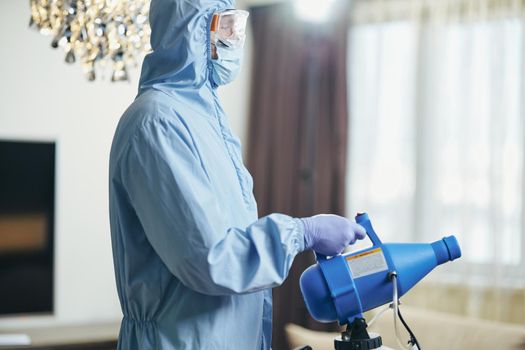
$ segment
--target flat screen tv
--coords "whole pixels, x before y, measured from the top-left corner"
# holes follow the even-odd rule
[[[54,219],[55,193],[55,143],[8,141],[0,141],[0,315],[47,313],[53,313]]]

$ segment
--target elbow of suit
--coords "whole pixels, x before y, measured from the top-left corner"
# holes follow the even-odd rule
[[[175,275],[188,287],[200,293],[210,295],[230,295],[250,293],[278,286],[285,280],[295,256],[304,249],[304,238],[303,229],[299,220],[283,215],[273,214],[248,227],[246,231],[231,229],[224,238],[215,242],[197,247],[193,246],[192,253],[188,252],[173,269]]]
[[[206,257],[201,257],[197,258],[189,258],[185,260],[172,269],[172,273],[187,287],[198,293],[207,295],[218,296],[241,294],[249,292],[243,289],[237,281],[237,278],[228,271],[217,266],[209,263]]]

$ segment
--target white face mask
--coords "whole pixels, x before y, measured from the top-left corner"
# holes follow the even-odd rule
[[[243,55],[243,48],[235,48],[225,47],[219,44],[216,48],[218,58],[212,60],[213,69],[212,70],[212,78],[214,83],[219,86],[228,84],[234,80],[238,74],[241,66]]]

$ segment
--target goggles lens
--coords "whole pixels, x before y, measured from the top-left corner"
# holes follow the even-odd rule
[[[238,10],[227,10],[222,12],[214,14],[211,27],[211,36],[212,42],[216,45],[221,45],[234,48],[243,48],[246,36],[246,31],[247,19],[249,15],[248,11]]]

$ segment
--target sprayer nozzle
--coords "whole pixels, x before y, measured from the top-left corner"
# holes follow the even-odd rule
[[[461,254],[461,249],[457,240],[455,236],[449,236],[444,238],[443,239],[443,240],[446,245],[447,246],[450,258],[451,261],[461,257],[462,253]]]
[[[437,260],[438,265],[442,264],[446,262],[454,260],[461,257],[461,250],[457,240],[454,236],[449,236],[442,239],[431,244],[431,245],[434,250]]]

